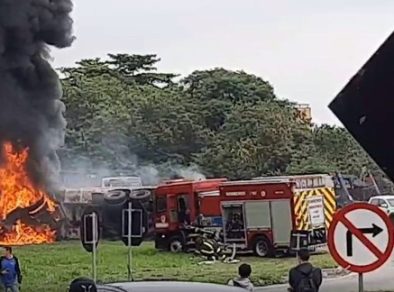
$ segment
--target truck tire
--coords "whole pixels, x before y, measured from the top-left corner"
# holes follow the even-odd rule
[[[123,191],[110,191],[104,194],[104,199],[105,203],[113,205],[117,205],[122,204],[126,202],[127,196],[125,192]]]
[[[253,245],[253,251],[256,256],[261,257],[270,257],[274,255],[274,249],[270,241],[264,236],[259,236],[255,238]]]
[[[182,239],[181,236],[173,236],[169,239],[168,244],[168,250],[173,253],[178,253],[182,252],[184,248],[184,244]]]

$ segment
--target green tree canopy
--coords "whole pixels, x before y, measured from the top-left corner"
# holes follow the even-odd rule
[[[232,71],[221,68],[194,72],[180,81],[175,81],[177,74],[158,72],[156,67],[160,59],[155,55],[109,54],[105,61],[99,58],[85,59],[77,62],[75,67],[61,68],[67,122],[66,145],[60,154],[65,168],[72,168],[81,161],[89,161],[92,168],[103,164],[110,169],[134,169],[140,165],[198,165],[203,173],[209,176],[224,176],[235,179],[246,179],[262,175],[277,174],[324,173],[336,171],[359,175],[363,166],[377,171],[376,166],[343,127],[325,125],[314,126],[299,119],[293,103],[276,97],[272,85],[260,77],[241,71]]]

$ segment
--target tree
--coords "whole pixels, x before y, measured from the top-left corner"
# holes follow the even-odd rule
[[[161,60],[155,55],[140,55],[118,54],[108,54],[108,60],[103,61],[99,58],[89,59],[84,59],[76,63],[77,67],[67,67],[61,68],[61,72],[66,75],[67,79],[73,78],[76,74],[88,77],[111,76],[126,84],[137,85],[147,85],[163,87],[164,86],[169,86],[174,84],[173,79],[178,75],[169,73],[156,73],[157,68],[154,65]]]
[[[128,125],[128,135],[133,138],[133,143],[129,145],[131,151],[143,160],[153,163],[163,163],[169,161],[180,164],[186,164],[191,163],[194,153],[198,153],[205,144],[207,140],[209,132],[201,125],[201,121],[198,113],[191,111],[187,102],[182,96],[180,90],[168,89],[144,88],[144,96],[136,97],[137,103],[131,110],[131,116]]]
[[[316,155],[327,161],[331,161],[336,166],[338,171],[351,174],[359,175],[363,167],[372,167],[372,161],[366,153],[347,131],[347,130],[341,127],[325,125],[320,126],[315,128],[313,132],[313,142],[316,148]]]
[[[97,164],[103,164],[111,168],[129,168],[136,164],[136,156],[145,163],[160,163],[173,160],[177,163],[187,163],[191,161],[194,152],[199,152],[206,140],[207,132],[200,124],[199,115],[191,109],[192,105],[184,98],[181,90],[170,80],[175,74],[150,73],[153,69],[153,64],[159,60],[153,55],[144,56],[128,55],[110,55],[110,60],[104,62],[99,59],[82,60],[75,68],[62,68],[63,77],[64,99],[67,109],[66,117],[69,122],[67,133],[67,146],[62,152],[63,160],[80,160],[84,158]],[[167,86],[156,86],[159,81]]]
[[[88,161],[90,169],[102,165],[111,170],[122,169],[133,171],[141,165],[154,165],[156,169],[165,169],[169,165],[199,165],[204,173],[213,176],[224,176],[234,179],[248,179],[260,175],[283,174],[325,173],[335,171],[358,175],[364,166],[378,174],[376,166],[344,128],[326,125],[312,126],[299,119],[293,103],[276,98],[271,85],[259,77],[240,71],[231,71],[220,68],[194,72],[179,82],[174,81],[177,74],[156,72],[156,64],[161,60],[155,55],[109,54],[105,61],[98,58],[80,60],[75,67],[61,68],[67,122],[66,145],[60,154],[64,165],[69,168],[75,167],[75,162]]]
[[[286,169],[292,157],[292,148],[294,144],[294,140],[299,134],[295,129],[304,126],[297,121],[294,109],[290,105],[284,106],[275,101],[261,101],[254,104],[248,104],[248,103],[235,105],[226,119],[222,129],[218,135],[199,157],[198,161],[211,175],[245,179],[266,174],[276,174],[283,173]]]
[[[204,71],[196,71],[191,74],[182,80],[182,84],[187,94],[194,103],[199,103],[201,113],[204,118],[205,124],[210,130],[217,131],[223,125],[226,115],[230,112],[233,105],[240,103],[247,103],[252,105],[260,101],[266,101],[275,99],[272,86],[267,82],[256,76],[241,71],[237,72],[227,70],[220,68]]]
[[[117,79],[107,74],[95,76],[94,77],[75,71],[62,80],[64,93],[63,100],[67,108],[66,117],[68,123],[66,135],[66,147],[62,152],[62,161],[71,161],[79,160],[83,157],[88,157],[100,164],[110,161],[110,150],[104,142],[103,144],[103,138],[115,133],[119,135],[126,135],[126,130],[124,121],[129,119],[129,115],[127,110],[124,106],[125,97],[127,94],[124,84]]]
[[[109,60],[105,62],[112,70],[114,70],[123,81],[129,84],[134,83],[141,85],[166,86],[173,85],[173,79],[178,75],[169,73],[156,73],[157,68],[154,65],[158,63],[160,60],[157,56],[153,54],[149,55],[139,55],[117,54],[108,54]]]

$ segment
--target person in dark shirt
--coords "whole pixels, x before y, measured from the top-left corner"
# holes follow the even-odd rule
[[[298,258],[299,264],[291,269],[290,268],[289,275],[289,283],[290,287],[288,291],[298,292],[309,291],[314,292],[318,292],[322,282],[322,273],[320,268],[316,268],[312,266],[312,265],[309,261],[310,256],[308,250],[300,250],[298,253]]]
[[[19,285],[21,284],[22,278],[19,262],[17,257],[13,255],[12,248],[10,247],[5,247],[5,255],[0,257],[0,269],[1,285],[2,291],[7,292],[9,291],[14,292],[19,292]]]

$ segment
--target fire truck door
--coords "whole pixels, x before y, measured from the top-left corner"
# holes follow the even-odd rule
[[[279,245],[286,245],[286,246],[290,244],[290,236],[292,228],[292,216],[290,200],[275,200],[270,202],[271,204],[271,212],[272,224],[273,240],[274,244]]]
[[[243,203],[237,202],[226,202],[221,205],[222,209],[224,236],[224,243],[230,243],[241,244],[247,246],[247,240],[245,226],[244,206]]]

